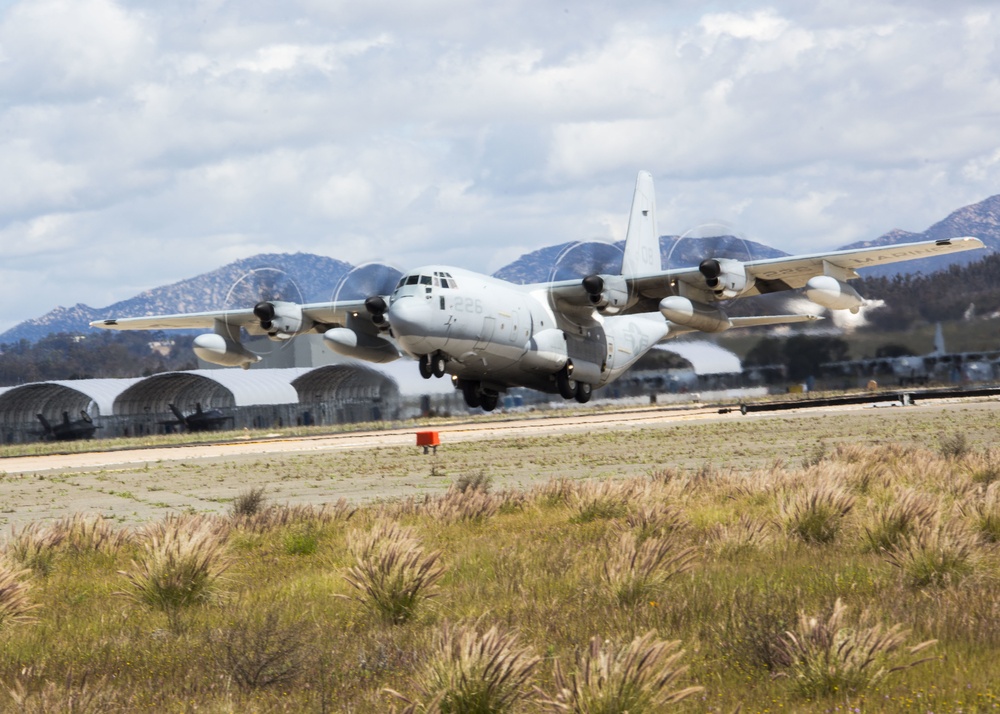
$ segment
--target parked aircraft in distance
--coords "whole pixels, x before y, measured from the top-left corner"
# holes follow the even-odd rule
[[[86,411],[80,410],[81,418],[77,420],[71,420],[68,412],[62,412],[63,419],[61,423],[52,424],[40,413],[36,415],[43,428],[41,435],[43,440],[52,441],[65,441],[91,439],[98,427],[94,425],[90,416]]]
[[[241,343],[241,330],[280,342],[308,332],[323,333],[327,347],[344,356],[380,363],[407,356],[418,360],[420,374],[426,378],[449,376],[469,406],[493,411],[503,391],[519,385],[587,403],[594,389],[614,381],[655,344],[676,335],[698,331],[712,333],[738,327],[818,320],[816,315],[763,315],[732,318],[723,306],[733,299],[802,288],[809,299],[825,308],[857,311],[866,301],[848,283],[860,268],[984,247],[980,240],[970,237],[749,261],[707,256],[697,266],[666,270],[662,268],[652,177],[647,171],[638,173],[619,273],[594,273],[580,279],[518,285],[455,267],[430,265],[416,269],[362,297],[307,304],[268,299],[242,309],[159,316],[111,318],[90,323],[93,327],[122,330],[215,329],[194,339],[196,355],[212,363],[246,368],[261,359]]]
[[[200,401],[196,406],[195,412],[185,415],[173,404],[167,404],[177,421],[162,422],[168,429],[174,426],[182,426],[189,432],[217,431],[225,428],[226,424],[233,421],[233,416],[228,416],[218,409],[203,410]]]

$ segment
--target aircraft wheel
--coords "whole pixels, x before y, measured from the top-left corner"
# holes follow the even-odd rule
[[[440,353],[438,353],[430,359],[431,370],[434,376],[439,378],[444,376],[447,364],[447,359]]]
[[[556,374],[556,382],[559,393],[564,399],[570,399],[575,398],[577,391],[577,381],[571,378],[568,369],[564,368]]]
[[[499,395],[492,393],[485,393],[480,396],[481,407],[484,411],[491,412],[497,408],[499,400]]]
[[[462,389],[464,398],[467,404],[471,408],[477,408],[482,406],[481,396],[478,387],[475,383],[466,383]]]
[[[425,379],[430,379],[433,374],[430,355],[420,355],[418,363],[420,375]]]
[[[592,385],[581,381],[577,383],[575,398],[579,403],[586,403],[590,401],[592,394]]]

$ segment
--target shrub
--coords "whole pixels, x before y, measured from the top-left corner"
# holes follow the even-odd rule
[[[787,654],[780,646],[781,638],[793,625],[796,619],[796,596],[766,582],[760,589],[750,587],[738,588],[721,622],[712,628],[717,639],[719,649],[726,655],[726,664],[755,675],[762,670],[773,672],[786,667],[790,664]]]
[[[256,515],[262,511],[266,502],[265,488],[262,486],[244,491],[238,494],[234,499],[231,505],[231,513],[234,518],[248,518]]]
[[[139,560],[133,560],[131,570],[121,572],[131,587],[124,594],[134,600],[165,612],[176,630],[178,613],[184,608],[207,600],[221,574],[227,569],[229,562],[224,553],[225,539],[213,530],[210,522],[198,519],[186,522],[175,518],[160,529],[152,530]]]
[[[251,690],[290,683],[300,674],[306,657],[305,622],[297,620],[289,624],[282,624],[278,608],[271,607],[262,614],[256,614],[252,608],[247,608],[246,614],[241,613],[240,621],[236,626],[214,630],[209,636],[210,651],[215,664],[242,690]]]
[[[955,432],[951,434],[941,434],[938,438],[938,449],[940,454],[946,458],[957,460],[967,456],[971,451],[971,446],[965,432]]]
[[[445,572],[444,566],[439,563],[440,552],[425,553],[419,541],[409,528],[404,528],[392,522],[382,522],[366,533],[352,532],[348,538],[348,548],[356,562],[343,577],[360,593],[354,599],[388,621],[394,623],[401,623],[410,619],[421,601],[436,596],[435,586]]]
[[[467,713],[486,714],[509,712],[527,693],[526,683],[539,661],[529,648],[518,646],[517,635],[503,632],[494,626],[481,636],[473,626],[450,627],[446,622],[437,638],[436,652],[417,678],[420,701],[413,701],[393,691],[388,691],[410,705],[403,712],[433,712],[461,714]]]
[[[701,691],[702,687],[694,686],[681,689],[672,689],[689,668],[678,665],[683,653],[679,648],[679,641],[657,640],[653,631],[634,639],[627,648],[617,649],[614,644],[596,637],[592,638],[587,649],[576,656],[576,671],[570,676],[565,675],[556,659],[554,677],[555,693],[550,696],[543,693],[538,703],[548,712],[572,712],[576,714],[603,714],[607,712],[627,712],[634,714],[661,712],[666,707]]]
[[[782,503],[781,514],[787,532],[807,542],[818,543],[828,543],[833,541],[839,531],[843,517],[853,508],[855,498],[833,483],[823,482],[812,489]]]
[[[635,534],[623,531],[609,553],[602,570],[603,581],[610,595],[620,604],[629,605],[644,601],[659,591],[669,579],[692,568],[697,558],[697,550],[693,547],[679,547],[673,538],[648,538],[640,544]]]
[[[846,608],[838,597],[829,616],[824,619],[800,614],[796,629],[786,632],[779,645],[789,663],[789,672],[799,693],[806,697],[860,692],[893,672],[915,666],[928,659],[921,659],[905,663],[892,664],[909,633],[898,625],[885,629],[879,624],[870,627],[850,626],[844,623]],[[906,649],[907,654],[913,655],[935,644],[937,640],[930,640]]]
[[[463,493],[470,490],[479,491],[486,493],[490,491],[493,481],[492,477],[482,472],[478,472],[472,475],[465,475],[458,478],[453,485],[453,488]]]

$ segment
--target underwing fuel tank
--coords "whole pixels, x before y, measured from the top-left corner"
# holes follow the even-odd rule
[[[399,352],[392,344],[378,337],[374,337],[345,327],[329,329],[324,334],[324,344],[333,351],[342,355],[375,363],[384,363],[392,361],[399,357]]]
[[[847,309],[856,314],[865,303],[864,298],[851,286],[831,276],[815,276],[808,280],[804,292],[809,300],[823,307],[830,309]]]
[[[732,327],[728,315],[720,308],[696,302],[681,296],[668,296],[659,302],[659,309],[665,318],[676,324],[704,332],[712,333],[724,331]]]
[[[252,364],[260,361],[261,357],[247,350],[242,344],[217,333],[210,333],[197,336],[193,344],[193,350],[198,357],[207,362],[224,366],[239,366],[247,369]]]

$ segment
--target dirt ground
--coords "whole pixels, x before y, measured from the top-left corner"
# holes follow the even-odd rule
[[[904,442],[936,449],[940,438],[962,433],[973,448],[989,448],[996,442],[1000,400],[980,400],[888,408],[860,407],[723,415],[709,409],[645,409],[571,417],[515,418],[499,422],[437,426],[442,443],[436,454],[425,455],[415,444],[415,429],[356,433],[298,439],[277,438],[210,445],[0,459],[0,525],[17,527],[78,512],[99,513],[125,523],[142,523],[177,511],[225,512],[237,494],[262,485],[271,502],[320,504],[344,498],[360,503],[444,491],[458,476],[482,473],[492,477],[494,489],[526,486],[553,478],[605,478],[647,474],[664,469],[697,469],[707,464],[747,472],[781,462],[794,466],[843,442]]]

